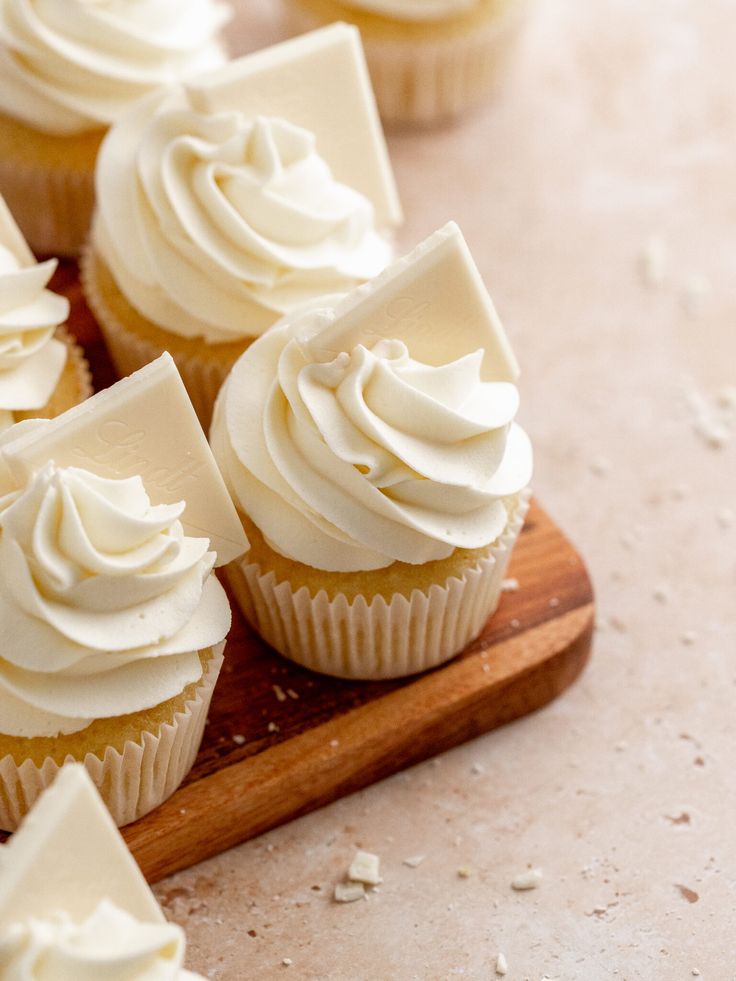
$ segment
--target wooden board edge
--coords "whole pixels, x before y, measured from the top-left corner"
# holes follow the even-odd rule
[[[592,601],[496,645],[491,653],[484,652],[461,659],[418,679],[410,688],[403,688],[182,788],[152,814],[122,831],[147,880],[155,882],[403,769],[544,706],[564,691],[578,676],[589,658],[594,622],[594,607]]]

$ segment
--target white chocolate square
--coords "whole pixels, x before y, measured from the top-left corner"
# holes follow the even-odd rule
[[[378,228],[392,227],[400,223],[402,215],[395,183],[358,32],[355,27],[337,23],[235,60],[214,72],[198,77],[185,85],[195,111],[207,113],[237,109],[251,116],[278,116],[315,133],[317,152],[326,160],[336,179],[361,192],[374,204]]]
[[[353,291],[336,308],[333,323],[318,334],[309,345],[312,353],[328,361],[344,350],[350,350],[358,343],[371,344],[381,337],[404,340],[413,359],[432,365],[444,365],[481,348],[485,350],[481,371],[482,381],[517,381],[519,368],[497,313],[460,230],[454,222],[450,222],[423,242],[407,256],[390,266],[376,278]]]
[[[82,923],[105,897],[140,921],[155,923],[165,920],[158,904],[82,764],[69,764],[62,767],[53,784],[42,795],[8,843],[0,848],[0,934],[12,923],[21,922],[30,917],[43,918],[63,909],[75,923]]]
[[[380,875],[380,861],[378,856],[372,853],[362,851],[358,851],[355,856],[349,868],[348,873],[349,880],[375,886],[382,882]]]
[[[58,417],[31,428],[3,445],[1,452],[13,478],[21,486],[50,459],[60,466],[77,466],[109,479],[139,475],[153,504],[187,502],[182,521],[186,534],[210,539],[212,549],[217,552],[217,565],[223,565],[241,555],[248,548],[243,528],[171,355],[167,354]]]
[[[0,193],[0,244],[10,251],[18,260],[21,266],[35,266],[36,260],[12,215],[2,195]]]

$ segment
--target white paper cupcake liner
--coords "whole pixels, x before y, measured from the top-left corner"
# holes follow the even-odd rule
[[[79,402],[83,401],[92,395],[94,390],[90,368],[82,349],[67,331],[64,324],[56,329],[55,337],[67,345],[69,362],[73,365],[79,389]]]
[[[361,595],[351,602],[341,593],[330,599],[323,589],[312,597],[305,585],[294,592],[288,582],[277,582],[274,572],[263,573],[259,564],[239,560],[225,567],[228,580],[245,616],[264,640],[284,656],[317,672],[342,678],[374,680],[402,677],[432,668],[452,658],[476,638],[497,606],[509,558],[528,509],[530,492],[523,492],[506,529],[481,560],[459,578],[451,577],[442,585],[433,584],[426,593],[415,588],[409,598],[397,593],[388,601],[378,594],[369,602]]]
[[[362,41],[381,118],[387,124],[430,125],[451,119],[474,107],[488,97],[503,78],[525,19],[528,3],[524,0],[518,0],[497,17],[470,25],[466,34],[457,35],[450,32],[425,39],[374,38],[363,32]],[[323,21],[298,5],[287,3],[285,14],[289,33],[298,34],[323,26]]]
[[[11,159],[0,159],[0,191],[29,245],[36,255],[76,256],[83,246],[90,226],[95,197],[93,172],[77,171],[29,166]]]
[[[80,263],[81,281],[85,298],[99,325],[111,358],[120,377],[125,377],[159,357],[165,349],[154,341],[143,338],[127,328],[117,317],[106,302],[97,277],[97,264],[92,247],[88,245],[83,251]],[[203,429],[208,432],[215,399],[231,367],[207,358],[205,349],[201,358],[176,351],[170,352],[177,366]]]
[[[121,753],[109,746],[102,760],[89,752],[83,761],[118,826],[131,823],[154,809],[174,793],[194,763],[202,737],[212,695],[223,661],[224,642],[214,647],[206,672],[195,693],[195,697],[186,703],[184,711],[176,713],[172,722],[163,724],[157,735],[144,731],[140,742],[127,741]],[[53,759],[47,758],[40,768],[29,759],[18,765],[10,755],[0,760],[0,829],[13,832],[44,789],[52,783],[60,767]],[[68,756],[64,762],[74,762],[74,757]]]

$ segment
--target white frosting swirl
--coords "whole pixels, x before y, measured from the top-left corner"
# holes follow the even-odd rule
[[[209,115],[193,111],[183,87],[145,99],[113,126],[101,148],[97,173],[98,212],[93,231],[94,243],[129,302],[146,318],[173,333],[217,343],[260,334],[284,314],[323,295],[343,292],[379,273],[390,259],[390,245],[375,229],[373,206],[364,195],[334,180],[310,133],[279,118],[249,118],[237,111]]]
[[[16,736],[51,736],[78,731],[95,719],[121,715],[149,708],[181,693],[188,684],[198,681],[202,673],[198,652],[222,641],[230,627],[230,610],[224,592],[211,571],[216,556],[209,550],[209,540],[185,536],[180,520],[185,504],[152,506],[139,477],[112,481],[75,468],[59,468],[49,463],[20,493],[3,499],[0,521],[0,723],[3,733]]]
[[[479,4],[480,0],[344,0],[348,6],[376,14],[401,20],[419,22],[440,20],[467,12]]]
[[[33,919],[10,926],[0,938],[0,978],[16,981],[196,981],[202,977],[184,969],[185,936],[182,929],[173,923],[142,923],[107,900],[102,900],[92,914],[82,924],[75,924],[69,916],[62,912],[45,919]]]
[[[157,87],[220,66],[226,56],[215,36],[231,14],[228,6],[215,0],[0,0],[0,110],[36,129],[55,135],[65,135],[107,127],[128,106]]]
[[[480,381],[481,350],[439,368],[414,361],[403,341],[380,339],[369,348],[360,344],[328,361],[320,352],[319,332],[332,318],[322,311],[277,326],[255,342],[236,363],[218,399],[211,435],[213,450],[236,502],[253,519],[272,548],[290,558],[321,569],[344,572],[382,568],[397,560],[415,564],[448,557],[456,547],[475,548],[490,544],[508,523],[504,498],[523,490],[531,477],[532,455],[528,438],[513,420],[518,404],[518,391],[512,383]]]
[[[0,198],[0,413],[5,414],[5,424],[12,423],[12,412],[34,410],[46,405],[58,383],[66,361],[67,351],[65,344],[53,339],[54,330],[68,318],[69,301],[45,288],[57,265],[56,259],[38,264],[13,226],[3,222],[4,206]]]

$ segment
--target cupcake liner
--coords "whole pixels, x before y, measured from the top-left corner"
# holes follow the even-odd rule
[[[362,32],[363,46],[380,115],[385,124],[430,125],[451,119],[472,108],[489,96],[502,78],[513,52],[514,44],[524,20],[526,4],[518,0],[509,10],[485,22],[471,23],[466,34],[449,33],[428,38],[372,38],[368,32]],[[287,4],[286,17],[289,33],[302,33],[323,26],[323,21],[300,6]]]
[[[0,191],[30,247],[36,255],[76,256],[84,244],[91,222],[95,196],[93,172],[47,168],[33,166],[9,158],[0,160]]]
[[[118,826],[131,823],[154,809],[174,793],[194,763],[202,737],[213,690],[223,662],[224,641],[213,649],[206,673],[196,690],[195,697],[186,703],[184,711],[175,713],[172,722],[163,724],[157,735],[144,730],[140,742],[127,741],[121,753],[108,746],[103,759],[89,752],[83,761]],[[52,783],[60,767],[53,759],[47,758],[40,768],[29,759],[18,765],[10,755],[0,760],[0,829],[13,831],[44,789]],[[64,762],[74,762],[74,757],[69,755]]]
[[[159,357],[165,349],[153,341],[140,336],[124,326],[106,302],[97,277],[97,265],[92,247],[88,246],[83,252],[80,264],[81,279],[85,298],[99,325],[112,360],[119,375],[123,378]],[[215,399],[231,367],[206,358],[206,348],[201,356],[186,354],[175,350],[170,352],[177,366],[203,429],[208,431]]]
[[[402,677],[432,668],[452,658],[477,636],[499,603],[502,583],[512,549],[528,509],[530,492],[523,492],[504,532],[475,566],[469,567],[461,577],[450,576],[443,584],[433,584],[426,592],[414,589],[409,597],[395,593],[389,602],[379,594],[370,601],[360,595],[351,602],[342,593],[330,598],[323,589],[313,597],[305,585],[294,592],[287,581],[277,582],[274,572],[263,573],[260,565],[241,560],[229,564],[225,570],[233,592],[249,622],[268,644],[291,660],[320,673],[344,678],[374,680]]]
[[[68,353],[68,359],[74,369],[79,392],[79,403],[90,397],[94,391],[91,371],[82,349],[76,342],[74,338],[66,329],[63,324],[56,329],[55,334],[56,339],[66,344]]]

